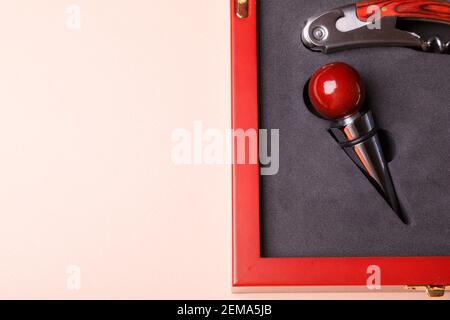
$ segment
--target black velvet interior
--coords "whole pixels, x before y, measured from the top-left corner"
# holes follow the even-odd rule
[[[444,256],[450,253],[450,55],[425,53],[406,48],[381,48],[361,49],[325,55],[307,50],[301,43],[301,30],[307,18],[322,11],[347,4],[349,0],[258,0],[260,103],[260,127],[280,129],[280,169],[278,175],[261,177],[261,229],[262,255],[273,257],[298,256]],[[329,124],[311,114],[304,105],[303,88],[311,74],[320,66],[335,61],[347,62],[359,71],[367,86],[369,103],[378,124],[391,139],[392,160],[389,165],[399,199],[410,221],[409,225],[403,224],[382,198],[326,131]],[[450,26],[445,31],[446,40],[450,40]]]

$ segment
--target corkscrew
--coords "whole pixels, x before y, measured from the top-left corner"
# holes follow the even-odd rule
[[[450,41],[446,42],[437,36],[425,39],[416,33],[402,30],[397,27],[398,20],[417,20],[448,25],[450,34],[450,1],[442,0],[367,0],[328,11],[311,18],[307,22],[302,34],[302,40],[305,46],[311,50],[326,53],[350,49],[365,47],[392,46],[410,47],[427,52],[450,54]]]

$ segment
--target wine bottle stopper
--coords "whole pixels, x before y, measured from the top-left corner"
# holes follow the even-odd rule
[[[362,112],[365,96],[365,87],[358,72],[348,64],[337,62],[320,67],[311,77],[308,86],[308,93],[310,102],[316,113],[332,122],[329,131],[347,154],[359,168],[397,214],[403,222],[407,222],[401,211],[390,173],[383,152],[371,111],[366,109]]]

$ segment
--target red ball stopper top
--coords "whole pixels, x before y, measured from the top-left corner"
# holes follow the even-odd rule
[[[313,75],[310,80],[308,91],[310,100],[316,111],[322,116],[329,119],[338,120],[354,114],[360,109],[364,101],[365,89],[358,72],[350,66],[344,63],[333,63],[324,66],[317,70]]]

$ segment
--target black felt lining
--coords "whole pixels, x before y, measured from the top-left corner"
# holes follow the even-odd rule
[[[382,48],[360,49],[326,55],[309,51],[301,43],[301,30],[307,18],[319,12],[350,3],[348,1],[298,0],[258,0],[260,128],[280,129],[280,170],[276,176],[262,176],[260,180],[261,210],[261,233],[262,255],[268,257],[343,256],[450,256],[450,76],[450,55],[425,53],[405,48]],[[311,75],[320,65],[341,60],[358,69],[368,88],[367,103],[373,111],[377,126],[391,138],[396,150],[389,165],[402,208],[410,220],[410,225],[403,224],[383,199],[327,132],[328,122],[317,117],[308,110],[303,99],[303,88]],[[444,28],[444,36],[450,41],[450,31]]]

